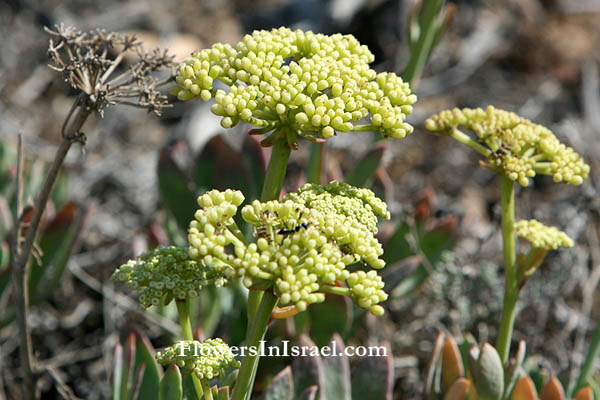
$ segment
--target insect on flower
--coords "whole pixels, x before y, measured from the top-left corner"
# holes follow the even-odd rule
[[[287,235],[292,234],[297,232],[301,229],[304,228],[305,230],[308,226],[308,223],[304,222],[290,229],[284,228],[283,228],[278,231],[278,234],[283,235]]]

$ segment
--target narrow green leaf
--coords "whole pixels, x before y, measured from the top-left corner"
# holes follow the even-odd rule
[[[344,344],[341,338],[338,334],[334,334],[333,341],[335,345],[331,344],[333,351],[337,352],[341,356],[322,356],[323,363],[324,379],[321,389],[323,394],[322,400],[351,400],[351,386],[349,362],[347,357],[344,353]]]
[[[0,245],[0,299],[5,289],[9,285],[11,278],[11,269],[8,265],[11,256],[10,252],[10,248],[7,242],[1,242]]]
[[[264,400],[294,400],[294,385],[292,376],[292,372],[291,367],[287,366],[275,376],[271,382],[266,389],[264,397]]]
[[[123,366],[124,362],[123,357],[123,349],[120,343],[115,344],[115,349],[113,361],[113,379],[111,391],[111,400],[121,400],[121,396],[123,381]]]
[[[526,346],[525,341],[520,341],[518,347],[517,353],[515,358],[510,360],[505,373],[505,384],[504,393],[511,393],[516,383],[521,376],[522,372],[522,366],[525,358],[526,350]]]
[[[386,266],[382,273],[382,277],[385,283],[386,290],[391,293],[394,292],[395,296],[395,289],[410,276],[418,268],[423,258],[419,255],[415,256],[411,256],[393,264]]]
[[[438,394],[440,376],[439,369],[441,365],[441,359],[445,335],[442,331],[437,336],[425,374],[425,380],[424,399],[434,399]]]
[[[393,264],[410,256],[414,255],[412,251],[409,243],[407,240],[407,236],[410,231],[410,227],[406,222],[402,221],[398,225],[392,237],[383,245],[384,251],[383,258],[386,262],[386,264]]]
[[[438,266],[439,261],[443,251],[449,248],[455,238],[454,231],[451,229],[455,226],[451,222],[445,223],[436,228],[423,234],[418,243],[421,251],[428,261],[428,264],[420,263],[418,267],[407,277],[397,285],[393,292],[394,297],[400,297],[408,294],[421,285]],[[450,216],[455,219],[457,217]]]
[[[167,370],[164,375],[160,382],[160,387],[159,400],[181,400],[183,396],[182,377],[179,368],[175,365],[171,365]]]
[[[439,259],[443,251],[447,249],[452,243],[456,236],[455,235],[454,230],[457,222],[456,217],[452,215],[441,221],[439,223],[437,227],[426,233],[419,239],[419,244],[422,252],[428,259],[430,263],[435,264]]]
[[[245,165],[243,156],[228,144],[223,135],[218,135],[209,140],[195,161],[195,167],[194,174],[197,190],[201,192],[212,189],[216,189],[223,190],[227,189],[240,190],[246,194],[251,192],[250,177]]]
[[[135,333],[131,332],[128,336],[125,343],[125,356],[124,360],[122,377],[121,394],[120,399],[126,400],[125,399],[129,400],[131,396],[130,397],[130,393],[133,388],[133,380],[135,371],[136,347],[136,338]]]
[[[387,142],[382,141],[373,146],[357,163],[352,171],[345,177],[345,182],[351,185],[359,187],[364,187],[368,185],[368,183],[372,181],[375,173],[380,166],[385,150],[387,146]]]
[[[176,155],[177,145],[182,145],[180,141],[176,143],[168,145],[160,150],[157,168],[157,176],[159,195],[162,202],[165,207],[175,219],[180,229],[186,232],[190,221],[197,208],[196,199],[191,187],[191,183],[177,163],[175,153]]]
[[[49,222],[42,233],[39,244],[43,254],[41,258],[42,262],[41,266],[34,262],[30,269],[29,284],[30,296],[33,302],[39,301],[54,290],[56,286],[60,283],[61,277],[64,272],[69,257],[79,237],[83,223],[83,211],[79,206],[71,201],[62,208],[52,221]],[[44,282],[43,288],[38,291],[39,282]]]
[[[393,358],[389,344],[387,342],[379,346],[379,355],[375,354],[358,358],[352,373],[352,400],[358,400],[366,399],[373,400],[391,400],[392,396],[394,376]]]
[[[145,372],[140,387],[138,399],[141,400],[155,398],[160,389],[161,368],[156,361],[154,349],[148,339],[148,338],[139,333],[138,332],[136,339],[135,370],[137,370],[141,364],[145,364]]]
[[[229,386],[225,386],[223,387],[219,387],[217,393],[215,397],[215,400],[229,400],[230,396],[229,391],[230,393]]]
[[[265,149],[260,144],[256,137],[250,135],[246,135],[242,148],[242,154],[245,160],[250,179],[248,182],[254,185],[254,191],[253,195],[250,193],[245,193],[246,197],[250,199],[257,198],[262,191],[262,187],[265,177],[267,163],[267,159]]]

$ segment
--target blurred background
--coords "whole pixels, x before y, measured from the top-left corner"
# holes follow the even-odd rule
[[[517,188],[517,218],[536,218],[567,232],[577,243],[573,248],[553,253],[523,291],[514,339],[527,339],[530,362],[555,374],[567,374],[581,363],[591,329],[600,315],[600,295],[596,289],[600,278],[598,171],[600,155],[600,0],[457,0],[452,2],[453,16],[414,90],[419,99],[409,120],[416,130],[410,137],[389,142],[381,160],[386,172],[370,183],[388,200],[395,221],[414,220],[425,203],[429,223],[451,232],[451,245],[439,253],[426,281],[406,293],[395,293],[387,303],[385,318],[362,317],[360,327],[347,327],[344,337],[346,343],[389,343],[393,352],[394,398],[411,399],[421,397],[424,370],[437,333],[447,331],[460,338],[468,331],[480,342],[495,340],[502,300],[500,213],[497,175],[478,166],[478,156],[466,147],[424,131],[423,122],[429,115],[451,107],[484,107],[491,103],[551,128],[561,140],[575,149],[592,167],[591,177],[580,187],[553,184],[551,177],[537,177],[529,188]],[[30,321],[37,358],[57,366],[65,383],[81,398],[108,398],[113,347],[133,325],[147,333],[156,348],[167,345],[174,327],[168,309],[150,315],[138,312],[133,292],[110,283],[111,272],[126,260],[155,245],[182,241],[159,190],[159,169],[171,164],[189,165],[200,153],[227,160],[243,150],[244,126],[215,139],[223,130],[204,102],[180,103],[173,99],[175,105],[159,117],[132,108],[108,107],[103,118],[94,115],[83,127],[88,139],[84,149],[77,145],[70,151],[43,228],[48,233],[46,257],[65,273],[38,277],[41,296],[33,301]],[[0,398],[19,398],[16,382],[20,383],[17,334],[12,318],[7,249],[17,133],[24,136],[28,184],[25,192],[32,197],[41,183],[60,137],[60,128],[73,100],[73,92],[47,64],[48,36],[42,27],[63,23],[84,30],[102,29],[136,34],[146,48],[165,47],[179,60],[216,42],[235,44],[246,32],[283,26],[318,32],[353,34],[375,54],[375,70],[401,73],[407,64],[409,21],[416,2],[408,0],[201,0],[5,1],[0,2],[0,190],[0,234],[4,253],[0,276]],[[371,134],[343,134],[330,141],[327,162],[328,178],[340,178],[349,172],[374,141]],[[237,331],[220,317],[234,318],[233,296],[222,296],[218,315],[212,317],[208,331],[237,343],[241,340]],[[310,145],[304,143],[293,155],[285,188],[292,189],[302,182]],[[398,262],[391,284],[410,273],[410,261]],[[49,380],[42,380],[44,398],[58,397]],[[392,228],[383,226],[382,236]]]

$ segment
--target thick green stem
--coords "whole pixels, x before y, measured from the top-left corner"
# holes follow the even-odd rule
[[[574,394],[578,390],[585,386],[589,378],[594,371],[593,367],[597,358],[600,353],[600,321],[598,321],[593,334],[591,340],[585,360],[574,388]]]
[[[286,139],[283,135],[273,146],[271,155],[267,169],[261,197],[261,201],[279,200],[279,198],[291,151]],[[259,290],[250,290],[248,297],[248,317],[247,338],[258,307],[262,297],[263,291]]]
[[[497,350],[504,364],[507,362],[510,349],[510,346],[516,313],[516,307],[519,291],[516,276],[515,216],[514,183],[507,177],[503,174],[501,177],[501,196],[503,248],[505,277],[505,288],[503,309],[498,339],[497,340]]]
[[[261,201],[278,200],[279,198],[284,179],[291,150],[284,136],[273,145],[270,159],[266,174],[261,197]]]
[[[187,341],[194,341],[192,327],[190,317],[190,309],[189,298],[184,301],[176,301],[180,325],[182,329],[183,339]],[[198,400],[202,398],[204,392],[200,380],[192,372],[191,376]]]
[[[272,293],[267,290],[263,295],[245,342],[247,353],[243,356],[241,365],[232,396],[232,400],[246,400],[250,399],[256,371],[260,355],[260,343],[263,339],[266,332],[271,313],[277,302],[278,298]]]
[[[280,195],[291,151],[284,134],[282,137],[274,143],[271,155],[267,169],[261,197],[261,201],[278,200]],[[262,340],[265,333],[271,312],[275,305],[277,298],[271,294],[263,296],[264,292],[260,290],[250,290],[248,296],[248,322],[245,342],[246,346],[252,346],[256,338],[254,336],[258,332],[262,332],[258,341]],[[258,357],[244,357],[238,377],[234,392],[234,396],[238,396],[237,399],[249,398],[258,365]]]
[[[324,164],[325,158],[326,143],[312,143],[310,156],[308,164],[307,173],[307,181],[310,183],[321,184],[323,168]]]

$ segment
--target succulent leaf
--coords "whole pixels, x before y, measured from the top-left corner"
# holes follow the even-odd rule
[[[525,376],[517,381],[513,390],[510,397],[510,400],[537,400],[538,398],[536,390],[535,385],[529,376]]]
[[[540,400],[565,400],[565,393],[561,383],[555,376],[552,376],[549,381],[545,384],[540,393]]]
[[[461,355],[455,340],[452,336],[448,336],[444,342],[442,350],[442,370],[441,374],[442,380],[442,389],[444,393],[448,392],[451,386],[460,378],[464,376],[463,363]]]
[[[473,378],[478,397],[482,400],[501,400],[504,389],[504,371],[502,362],[495,348],[488,343],[484,343],[480,349],[473,346],[468,353],[469,370]]]

